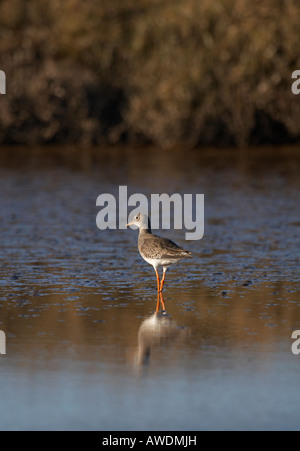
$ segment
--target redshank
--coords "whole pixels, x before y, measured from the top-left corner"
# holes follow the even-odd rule
[[[139,228],[138,247],[140,254],[144,260],[154,267],[157,280],[157,291],[162,292],[165,279],[165,274],[168,267],[182,259],[192,257],[191,252],[188,251],[181,248],[169,239],[163,238],[152,234],[150,220],[148,216],[144,214],[138,213],[131,222],[127,224],[127,226],[134,225]],[[157,268],[161,266],[163,267],[163,275],[160,283],[159,275],[157,269]]]

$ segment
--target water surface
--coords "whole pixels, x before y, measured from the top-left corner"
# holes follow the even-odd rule
[[[70,148],[62,150],[32,149],[30,153],[22,149],[3,149],[0,160],[1,220],[0,264],[0,327],[7,335],[7,355],[0,355],[0,429],[188,430],[239,429],[299,429],[299,357],[291,353],[291,331],[300,328],[299,265],[299,240],[300,160],[297,149],[267,149],[259,151],[235,152],[216,151],[204,152],[177,150],[171,153],[150,149],[102,149],[101,158],[97,152]],[[192,252],[195,257],[168,270],[163,298],[167,313],[154,315],[157,300],[154,270],[140,258],[137,249],[137,232],[132,230],[99,230],[96,226],[96,197],[103,192],[117,194],[119,185],[128,185],[128,193],[205,193],[205,234],[201,241],[185,241],[183,230],[161,230],[158,234],[169,237]]]

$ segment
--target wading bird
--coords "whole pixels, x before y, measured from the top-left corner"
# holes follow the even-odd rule
[[[165,279],[165,274],[168,267],[182,259],[192,257],[191,252],[188,251],[181,248],[169,239],[163,238],[152,234],[150,220],[148,216],[144,214],[138,213],[131,222],[126,225],[129,226],[134,225],[139,228],[138,247],[140,254],[144,260],[154,267],[157,280],[157,291],[162,292]],[[159,275],[157,269],[159,266],[163,266],[163,276],[160,283]]]

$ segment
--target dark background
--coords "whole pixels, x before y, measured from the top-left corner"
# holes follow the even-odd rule
[[[182,143],[190,147],[202,145],[239,145],[280,144],[300,141],[300,98],[291,92],[292,72],[300,68],[299,46],[300,38],[299,16],[300,10],[299,0],[189,0],[101,0],[52,0],[2,0],[0,4],[0,67],[7,75],[7,94],[1,97],[0,120],[0,142],[26,144],[63,143],[100,144],[106,143],[153,144],[166,147]]]

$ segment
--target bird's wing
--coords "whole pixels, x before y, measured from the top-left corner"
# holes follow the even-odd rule
[[[174,258],[182,256],[182,257],[189,256],[189,252],[184,250],[171,240],[153,235],[152,234],[151,239],[144,239],[140,247],[140,251],[147,257],[152,258]]]

